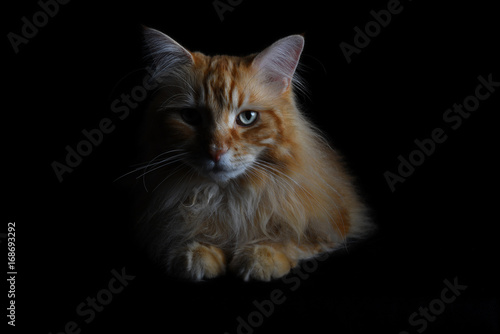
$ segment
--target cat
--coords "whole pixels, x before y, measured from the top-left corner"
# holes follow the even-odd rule
[[[168,36],[155,29],[144,27],[144,42],[154,81],[161,83],[146,112],[141,139],[145,164],[134,171],[140,172],[147,190],[142,199],[144,210],[138,224],[143,243],[169,274],[191,280],[204,280],[231,272],[246,280],[268,281],[284,276],[301,261],[343,247],[347,239],[364,236],[373,226],[340,157],[299,109],[294,95],[301,84],[296,72],[305,39],[300,35],[292,35],[279,40],[261,52],[242,57],[219,55],[211,56],[189,51]]]

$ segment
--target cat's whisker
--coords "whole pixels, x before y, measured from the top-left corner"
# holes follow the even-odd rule
[[[132,165],[132,167],[137,166],[144,166],[149,164],[158,159],[158,158],[167,154],[169,154],[177,152],[186,152],[186,150],[184,149],[174,149],[172,150],[166,151],[157,155],[157,156],[146,162],[136,164]]]
[[[161,163],[160,165],[153,168],[145,171],[140,175],[135,178],[138,179],[148,174],[172,164],[173,164],[183,160],[183,159],[175,157],[178,159],[169,159],[165,161],[159,162]]]
[[[167,179],[171,177],[177,173],[177,171],[181,169],[183,164],[186,164],[181,160],[182,163],[178,166],[165,177],[152,191],[153,192],[158,188],[160,187],[162,183],[166,181]],[[175,186],[174,187],[179,184],[185,179],[187,174],[185,174],[177,181]],[[189,171],[192,173],[194,172]]]
[[[183,156],[188,155],[188,152],[182,152],[184,153],[177,154],[173,156],[171,156],[156,162],[152,162],[145,166],[138,169],[144,169],[146,172],[148,168],[156,166],[163,163],[168,162],[172,160]]]
[[[132,167],[135,166],[141,166],[136,168],[131,171],[124,174],[115,179],[113,182],[115,182],[129,175],[140,171],[164,162],[168,160],[168,159],[175,158],[175,156],[166,159],[158,162],[153,162],[156,160],[160,157],[164,155],[173,153],[174,152],[183,152],[185,151],[181,149],[177,149],[175,150],[171,150],[160,154],[155,157],[148,162],[132,165]]]
[[[146,186],[146,175],[147,175],[157,170],[162,169],[169,165],[180,162],[182,162],[182,158],[180,158],[174,157],[177,159],[170,160],[150,170],[146,170],[143,174],[139,175],[136,179],[138,179],[142,177],[143,181],[144,188],[145,188],[147,192],[148,190]]]
[[[265,182],[266,180],[260,171],[256,166],[252,165],[248,167],[247,167],[244,175],[248,177],[249,176],[245,174],[250,174],[254,177],[258,179],[260,181]]]
[[[278,181],[287,186],[289,191],[293,191],[294,189],[287,179],[283,179],[279,174],[276,169],[271,166],[258,161],[254,161],[255,165],[260,167],[262,168],[269,173],[275,176],[276,177],[271,179],[274,181]]]

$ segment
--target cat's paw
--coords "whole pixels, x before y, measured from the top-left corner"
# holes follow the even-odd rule
[[[235,272],[246,281],[253,279],[255,280],[268,281],[279,278],[287,274],[296,264],[287,257],[283,252],[268,244],[257,244],[253,245],[250,245],[237,250],[229,265],[231,271]]]
[[[172,261],[171,268],[175,275],[181,277],[193,280],[201,280],[204,278],[213,278],[225,273],[226,265],[225,253],[219,248],[212,245],[208,245],[197,242],[191,242],[180,252],[176,256]]]

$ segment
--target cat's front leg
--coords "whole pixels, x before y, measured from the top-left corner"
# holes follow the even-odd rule
[[[188,243],[183,247],[179,247],[172,255],[169,259],[168,268],[176,276],[193,280],[201,280],[204,278],[212,278],[224,274],[226,269],[226,258],[224,252],[219,248],[215,246],[194,241]]]
[[[290,257],[285,248],[281,244],[267,243],[256,243],[241,247],[236,250],[232,259],[229,265],[230,270],[242,277],[246,281],[253,279],[254,280],[268,281],[279,278],[289,273],[290,270],[297,265],[297,261]]]

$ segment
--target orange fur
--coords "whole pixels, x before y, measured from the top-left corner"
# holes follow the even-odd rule
[[[145,179],[156,188],[147,197],[148,205],[140,225],[152,253],[174,274],[194,279],[210,278],[225,272],[226,266],[246,279],[267,280],[283,276],[300,261],[341,246],[347,238],[363,235],[370,227],[365,210],[339,157],[298,109],[291,84],[303,43],[302,36],[291,36],[279,41],[261,53],[245,57],[211,56],[185,50],[167,36],[148,28],[146,35],[153,57],[170,57],[173,52],[175,59],[156,61],[165,67],[156,70],[162,79],[162,87],[152,102],[146,117],[143,140],[145,156],[150,163],[143,169]],[[254,111],[258,114],[251,126],[240,125],[239,116],[246,111]],[[216,149],[221,161],[210,161]]]

